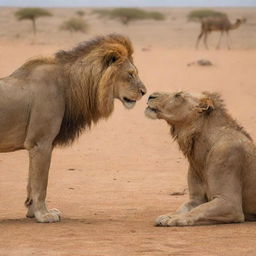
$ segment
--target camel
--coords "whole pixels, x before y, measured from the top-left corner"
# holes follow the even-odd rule
[[[220,36],[216,49],[220,49],[221,42],[224,32],[226,33],[227,47],[229,49],[231,49],[231,40],[229,36],[229,31],[232,30],[237,29],[242,24],[246,22],[246,18],[240,18],[236,19],[236,22],[232,24],[226,16],[216,17],[210,17],[210,16],[201,19],[201,31],[197,39],[196,45],[196,49],[198,49],[199,43],[202,37],[204,37],[204,44],[206,49],[208,49],[207,38],[208,38],[208,34],[213,31],[220,31]]]

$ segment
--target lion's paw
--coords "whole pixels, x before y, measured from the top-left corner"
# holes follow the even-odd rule
[[[29,207],[26,215],[27,218],[34,218],[35,217],[34,212],[31,207]]]
[[[56,209],[52,209],[50,210],[46,213],[43,214],[39,213],[35,213],[35,216],[38,222],[45,223],[50,223],[59,222],[61,218],[60,217],[60,211],[59,211]]]
[[[61,211],[57,210],[59,209],[54,208],[49,210],[50,213],[54,213],[60,217],[61,215]]]

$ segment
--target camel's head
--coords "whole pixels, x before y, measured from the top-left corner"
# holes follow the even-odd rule
[[[241,18],[237,18],[236,21],[237,24],[242,24],[246,23],[247,19],[246,21],[246,18],[242,17]]]

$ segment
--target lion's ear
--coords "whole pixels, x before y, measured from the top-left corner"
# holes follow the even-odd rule
[[[199,113],[203,113],[210,114],[215,108],[214,109],[214,104],[212,100],[213,99],[211,99],[207,97],[208,98],[204,98],[200,99],[199,105],[197,107]]]
[[[111,54],[107,54],[104,58],[104,63],[106,67],[107,65],[107,67],[111,65],[117,61],[118,60],[118,56],[116,54],[112,53]]]

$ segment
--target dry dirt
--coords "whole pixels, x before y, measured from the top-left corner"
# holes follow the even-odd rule
[[[175,210],[189,195],[170,195],[176,192],[182,192],[186,187],[186,173],[187,163],[170,137],[168,125],[161,121],[153,121],[145,118],[143,113],[147,97],[144,97],[133,110],[128,111],[117,101],[112,117],[107,121],[103,121],[84,135],[71,148],[55,149],[50,174],[48,194],[48,206],[60,209],[63,213],[62,222],[53,224],[40,224],[31,219],[26,219],[23,203],[25,199],[28,162],[27,153],[23,151],[1,154],[0,159],[1,176],[0,183],[0,256],[28,256],[32,255],[49,256],[135,256],[139,255],[162,256],[188,255],[193,256],[256,256],[256,223],[237,224],[174,228],[158,228],[153,226],[154,220],[157,216]],[[51,11],[57,15],[48,20],[41,19],[38,23],[39,31],[37,38],[32,40],[29,22],[17,22],[12,16],[15,9],[0,9],[0,77],[6,76],[31,56],[51,54],[61,48],[68,48],[76,43],[100,33],[117,32],[124,32],[130,36],[135,46],[135,62],[139,69],[141,77],[150,93],[156,90],[179,90],[200,91],[205,90],[221,92],[232,115],[256,138],[256,84],[255,76],[256,58],[255,9],[237,9],[226,9],[231,18],[245,15],[248,19],[248,23],[232,33],[233,43],[233,50],[213,50],[218,35],[214,34],[210,39],[211,51],[201,50],[195,51],[193,47],[199,28],[198,24],[186,22],[187,9],[168,9],[164,10],[169,16],[168,20],[163,22],[144,21],[135,23],[126,28],[114,21],[99,20],[88,12],[86,19],[91,22],[91,29],[88,35],[59,32],[58,27],[62,20],[72,15],[76,10],[55,9]],[[197,59],[208,59],[215,65],[211,67],[186,66]]]

